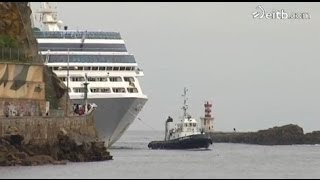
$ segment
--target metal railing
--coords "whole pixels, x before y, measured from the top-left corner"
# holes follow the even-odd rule
[[[29,54],[31,53],[27,53],[24,49],[20,48],[0,48],[0,62],[12,62],[29,63],[40,63],[35,60],[39,60],[36,58],[40,58],[42,59],[41,55],[34,55],[36,56]],[[43,62],[42,60],[41,62]]]

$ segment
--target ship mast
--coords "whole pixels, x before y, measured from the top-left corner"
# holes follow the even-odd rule
[[[188,99],[186,94],[188,90],[187,88],[184,88],[184,94],[182,96],[184,97],[183,108],[182,106],[183,112],[183,118],[184,120],[187,116],[187,111],[188,107],[187,102]]]

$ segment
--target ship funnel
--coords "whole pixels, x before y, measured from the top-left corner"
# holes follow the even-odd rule
[[[169,116],[167,120],[166,119],[165,130],[165,141],[168,140],[169,140],[170,133],[171,127],[172,129],[173,119]]]
[[[68,26],[64,26],[64,30],[67,30],[68,28]]]

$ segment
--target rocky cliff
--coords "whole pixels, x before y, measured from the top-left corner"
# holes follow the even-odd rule
[[[24,49],[27,57],[30,57],[30,61],[35,62],[42,62],[38,54],[37,42],[32,30],[30,16],[32,12],[29,6],[28,7],[28,2],[0,2],[0,37],[10,37],[18,42],[18,44],[14,46],[19,46],[19,48]]]
[[[43,63],[42,57],[38,55],[38,44],[32,30],[30,17],[32,12],[27,2],[0,2],[0,49],[2,48],[19,49],[20,55],[22,54],[24,59],[26,59],[25,63]],[[46,100],[50,102],[50,108],[56,109],[61,108],[66,106],[66,102],[68,102],[69,107],[71,103],[65,100],[65,98],[69,98],[65,84],[45,65],[43,72],[44,77],[46,84],[45,88]],[[73,109],[70,107],[69,110]]]

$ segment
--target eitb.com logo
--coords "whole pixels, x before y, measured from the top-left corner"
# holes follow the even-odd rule
[[[264,8],[260,5],[259,5],[256,7],[257,11],[252,13],[253,18],[256,19],[281,19],[279,20],[288,19],[310,19],[311,17],[309,13],[305,12],[300,12],[286,13],[284,9],[278,10],[273,10],[270,12],[266,12]]]

